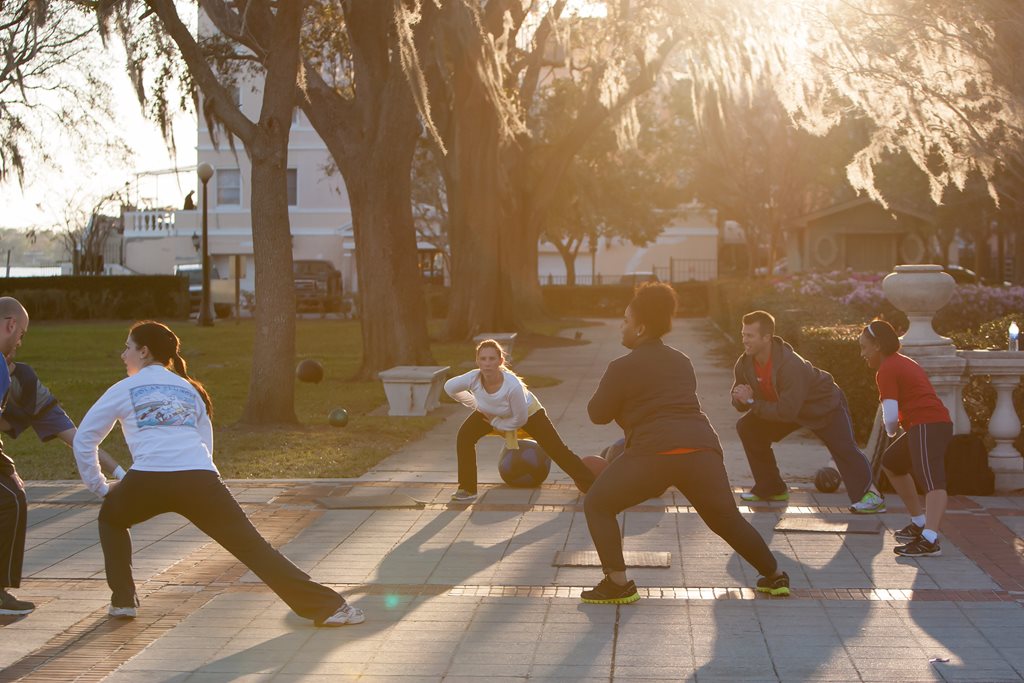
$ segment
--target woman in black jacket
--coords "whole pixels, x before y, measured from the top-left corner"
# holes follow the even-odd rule
[[[611,362],[587,408],[592,422],[603,425],[613,420],[625,430],[626,449],[595,482],[585,497],[584,506],[589,529],[601,561],[605,577],[594,589],[582,591],[583,602],[621,604],[640,599],[635,584],[627,578],[616,514],[662,493],[668,486],[675,486],[686,496],[704,522],[761,573],[756,590],[774,595],[789,595],[789,575],[779,570],[776,559],[759,533],[744,519],[737,508],[724,465],[721,444],[698,399],[696,378],[690,358],[660,340],[669,331],[677,303],[675,291],[666,284],[650,283],[639,288],[625,312],[622,328],[622,343],[631,352]]]

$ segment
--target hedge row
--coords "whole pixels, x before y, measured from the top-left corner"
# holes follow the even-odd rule
[[[818,367],[830,373],[846,395],[850,408],[855,435],[861,443],[866,442],[872,426],[878,403],[878,394],[874,379],[875,371],[869,368],[861,357],[858,338],[864,326],[852,324],[825,326],[808,326],[801,329],[799,353],[810,360]]]
[[[25,306],[33,320],[131,319],[152,318],[172,319],[189,317],[188,283],[185,278],[174,276],[162,276],[139,275],[135,276],[80,276],[9,278],[0,278],[0,295],[15,297]]]

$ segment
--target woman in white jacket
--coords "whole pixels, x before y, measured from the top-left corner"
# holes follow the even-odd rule
[[[122,356],[128,377],[112,386],[84,416],[74,440],[74,454],[85,486],[104,499],[99,514],[99,532],[108,584],[112,592],[109,616],[134,619],[138,602],[132,572],[130,527],[163,513],[174,512],[183,516],[236,557],[278,594],[298,615],[314,621],[319,627],[361,623],[365,615],[333,590],[315,582],[267,542],[254,527],[223,482],[213,462],[212,404],[203,386],[188,376],[177,336],[165,325],[145,320],[132,326]],[[134,462],[121,482],[108,484],[100,469],[96,450],[115,425],[119,422]]]
[[[457,451],[459,488],[451,498],[453,502],[473,502],[477,495],[476,443],[483,437],[497,431],[509,441],[514,441],[517,429],[522,429],[535,439],[540,447],[571,477],[582,491],[586,492],[594,480],[593,474],[580,458],[565,445],[547,416],[543,407],[537,399],[525,386],[521,379],[506,367],[503,349],[497,341],[489,339],[480,342],[476,350],[476,361],[478,369],[450,379],[444,385],[447,394],[473,411],[460,428],[457,438]]]

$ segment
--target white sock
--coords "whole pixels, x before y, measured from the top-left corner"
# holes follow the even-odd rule
[[[928,529],[923,529],[922,536],[930,543],[936,543],[938,535],[935,531]]]
[[[919,527],[924,527],[926,522],[926,516],[922,514],[923,515],[912,516],[911,519],[914,524]]]
[[[119,480],[123,479],[126,473],[122,466],[118,465],[115,469],[113,473],[114,477]]]

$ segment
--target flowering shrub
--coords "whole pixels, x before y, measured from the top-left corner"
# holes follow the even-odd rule
[[[1013,313],[1021,314],[1024,310],[1024,287],[1019,286],[1005,287],[993,287],[978,285],[958,285],[949,303],[937,312],[932,326],[943,335],[960,330],[968,330]]]
[[[827,298],[840,304],[832,320],[818,320],[821,324],[866,321],[880,315],[891,321],[897,311],[885,297],[880,283],[886,274],[848,271],[799,274],[776,279],[771,284],[775,293],[789,298],[788,305],[815,305],[803,299]],[[933,321],[934,328],[941,334],[948,334],[960,330],[968,330],[1011,313],[1024,312],[1024,286],[996,287],[980,285],[957,285],[948,304],[938,311]]]

